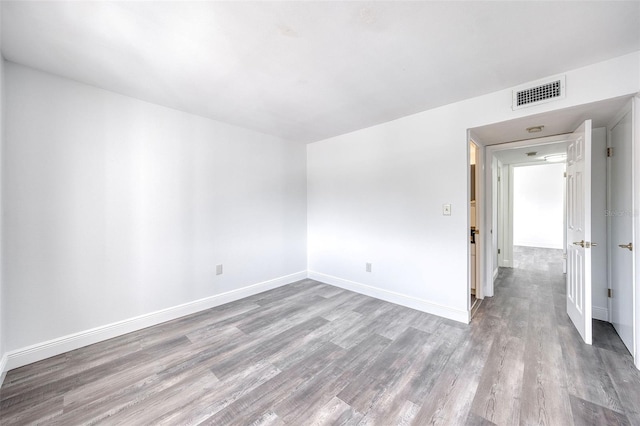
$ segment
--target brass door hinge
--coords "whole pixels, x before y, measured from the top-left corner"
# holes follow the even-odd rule
[[[607,157],[612,157],[613,155],[613,147],[608,147],[607,150]]]
[[[607,289],[607,292],[608,298],[612,298],[613,297],[613,293],[611,288]]]

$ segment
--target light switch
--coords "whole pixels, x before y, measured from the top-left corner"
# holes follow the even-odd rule
[[[443,215],[446,216],[450,216],[451,214],[451,204],[443,204]]]

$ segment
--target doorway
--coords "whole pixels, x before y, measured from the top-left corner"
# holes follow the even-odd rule
[[[610,267],[607,262],[607,253],[614,245],[608,242],[607,219],[604,213],[607,200],[597,200],[596,193],[602,196],[606,194],[606,169],[607,159],[606,154],[607,134],[611,129],[612,118],[629,102],[630,97],[625,97],[538,115],[472,129],[469,130],[484,147],[487,169],[484,173],[484,182],[491,194],[486,193],[485,201],[487,208],[485,220],[481,222],[488,232],[481,240],[480,245],[485,247],[485,257],[482,272],[485,278],[485,295],[489,297],[494,296],[493,280],[499,266],[513,267],[513,241],[509,244],[509,238],[513,238],[513,234],[509,235],[508,229],[514,225],[507,219],[501,224],[495,223],[495,213],[498,209],[497,205],[500,200],[508,201],[501,204],[500,211],[508,218],[509,205],[508,193],[513,171],[506,163],[500,164],[493,154],[500,150],[516,148],[530,148],[532,139],[525,137],[525,130],[535,124],[542,128],[545,121],[555,126],[553,133],[563,130],[558,136],[545,136],[534,140],[537,145],[549,145],[554,138],[557,142],[579,122],[589,117],[594,117],[593,135],[599,135],[599,141],[594,148],[597,156],[592,165],[594,173],[604,174],[604,179],[594,179],[592,217],[597,223],[592,238],[592,242],[598,242],[597,247],[592,247],[591,253],[594,258],[593,271],[587,271],[593,279],[591,290],[593,297],[593,318],[605,321],[611,321],[608,293]],[[626,297],[633,310],[635,295],[639,293],[635,283]],[[632,325],[632,337],[638,331],[636,315]],[[633,155],[624,156],[631,159],[638,152],[633,150]],[[493,186],[495,180],[498,180],[497,191]],[[494,230],[498,236],[488,237]],[[627,282],[634,282],[632,275]],[[625,176],[626,181],[630,181],[630,176]],[[600,185],[605,185],[600,189],[596,188]]]
[[[476,239],[480,232],[479,224],[480,224],[479,216],[480,210],[479,190],[480,150],[478,146],[474,141],[470,139],[469,144],[469,219],[470,228],[469,235],[470,291],[469,305],[472,318],[477,311],[483,297],[481,286],[480,267],[480,254],[479,244],[476,243]]]

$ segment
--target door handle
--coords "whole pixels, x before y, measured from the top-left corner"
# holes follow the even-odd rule
[[[585,242],[586,241],[582,240],[578,242],[573,242],[573,245],[577,245],[582,247],[585,248],[595,247],[599,244],[595,243]]]
[[[625,245],[623,244],[617,245],[621,248],[625,248],[629,250],[629,251],[633,251],[633,246],[631,242]]]

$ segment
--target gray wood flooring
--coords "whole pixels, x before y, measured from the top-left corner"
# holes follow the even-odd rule
[[[640,424],[640,371],[636,370],[628,353],[609,324],[596,323],[594,346],[583,345],[565,313],[564,276],[552,267],[548,270],[501,269],[494,297],[483,301],[470,326],[461,324],[309,280],[305,280],[255,296],[38,362],[9,372],[0,391],[0,424],[5,425],[38,423],[59,425],[108,424],[320,425],[325,424],[358,425],[567,425]]]

